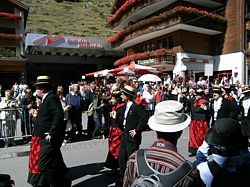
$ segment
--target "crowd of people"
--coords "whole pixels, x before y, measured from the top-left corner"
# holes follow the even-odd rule
[[[64,186],[70,186],[70,180],[66,177],[67,169],[64,163],[60,150],[61,145],[74,140],[81,140],[83,134],[91,139],[95,138],[108,137],[108,154],[104,166],[110,169],[109,175],[117,175],[116,186],[131,186],[138,175],[137,151],[142,141],[142,131],[150,129],[156,131],[157,139],[152,146],[144,152],[148,165],[160,173],[169,173],[180,167],[185,161],[184,157],[177,152],[177,142],[185,128],[189,127],[189,136],[188,149],[190,157],[196,157],[195,166],[181,181],[177,181],[178,186],[213,186],[213,179],[218,172],[214,172],[208,159],[211,154],[214,162],[211,164],[223,169],[225,163],[231,166],[230,169],[236,170],[236,160],[249,164],[248,144],[250,115],[250,89],[247,85],[239,84],[235,85],[217,80],[208,85],[208,81],[202,77],[196,82],[192,79],[186,79],[179,77],[172,80],[170,76],[164,77],[161,82],[139,82],[135,79],[131,80],[117,79],[113,82],[101,81],[88,82],[84,80],[75,84],[70,84],[68,90],[59,85],[54,91],[49,76],[39,76],[34,85],[36,89],[33,93],[28,85],[19,86],[15,83],[13,88],[5,91],[5,97],[1,98],[0,109],[22,108],[21,117],[24,140],[31,141],[29,176],[28,182],[34,186],[45,186],[50,183],[56,186],[62,186],[62,180]],[[6,128],[5,146],[15,145],[15,121],[17,117],[8,117],[5,110],[1,110],[1,126]],[[85,111],[87,115],[87,129],[83,132],[82,115]],[[163,176],[158,177],[164,181]],[[11,113],[12,109],[7,111]]]

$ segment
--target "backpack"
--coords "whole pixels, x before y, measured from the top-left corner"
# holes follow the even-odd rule
[[[213,181],[212,179],[211,187],[238,187],[238,186],[242,187],[246,187],[250,185],[250,177],[249,179],[250,173],[250,163],[245,163],[237,164],[236,167],[236,171],[228,171],[224,165],[222,167],[213,160],[209,161],[208,162],[208,166],[213,176]]]
[[[89,106],[87,112],[86,111],[87,115],[88,116],[93,116],[94,114],[93,101]]]
[[[146,159],[145,149],[139,149],[137,152],[136,156],[137,168],[138,176],[133,182],[131,186],[132,187],[171,187],[176,186],[185,179],[188,174],[194,169],[194,165],[190,162],[186,161],[181,165],[173,171],[165,174],[160,173],[152,168],[148,163]]]

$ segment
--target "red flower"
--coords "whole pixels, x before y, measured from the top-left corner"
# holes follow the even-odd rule
[[[224,23],[226,22],[226,18],[217,14],[209,13],[206,11],[200,10],[196,8],[188,7],[178,6],[171,10],[167,11],[158,15],[159,16],[154,16],[147,19],[142,20],[132,25],[126,26],[123,30],[116,33],[108,39],[108,42],[112,44],[116,43],[120,41],[125,37],[129,35],[134,32],[141,31],[145,28],[152,26],[154,26],[162,22],[167,21],[173,19],[173,18],[182,15],[180,14],[185,14],[198,16],[202,19],[204,18],[208,18],[223,22]]]
[[[3,12],[0,12],[0,17],[3,17],[7,19],[21,19],[22,17],[20,15]]]
[[[141,2],[138,0],[127,0],[115,13],[113,16],[108,19],[108,23],[111,25],[112,25],[118,20],[134,6],[139,3]]]
[[[142,53],[138,53],[131,55],[127,56],[116,61],[114,63],[115,66],[120,65],[129,64],[131,61],[144,60],[151,58],[156,58],[167,55],[168,54],[172,54],[173,56],[173,51],[168,49],[163,48],[153,51],[147,51]]]

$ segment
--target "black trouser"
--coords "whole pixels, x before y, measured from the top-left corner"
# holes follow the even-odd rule
[[[135,152],[135,151],[139,149],[139,144],[129,142],[125,141],[122,141],[120,147],[119,156],[118,160],[119,159],[120,174],[122,178],[122,180],[126,169],[126,165],[129,158],[131,154]]]
[[[63,159],[60,148],[61,143],[63,139],[62,137],[62,140],[61,140],[54,145],[44,139],[40,140],[40,144],[41,150],[39,156],[38,168],[39,170],[46,180],[46,183],[50,185],[51,187],[54,186],[64,186],[62,181],[65,181],[65,175],[67,174],[68,170],[63,160]]]
[[[88,116],[87,127],[87,132],[90,137],[94,136],[93,135],[93,134],[95,127],[95,123],[93,119],[93,116]]]
[[[77,130],[80,136],[82,133],[82,111],[80,110],[78,110],[74,108],[73,107],[70,111],[69,109],[69,120],[73,123],[71,124],[76,126],[73,127],[73,131]]]

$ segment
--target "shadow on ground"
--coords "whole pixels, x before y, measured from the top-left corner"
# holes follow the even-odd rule
[[[114,183],[117,179],[117,177],[115,176],[108,176],[107,173],[109,171],[103,171],[104,167],[104,163],[93,163],[91,164],[83,165],[70,168],[69,169],[69,176],[72,180],[72,181],[80,178],[85,176],[86,175],[92,175],[94,176],[81,182],[77,184],[73,185],[73,187],[106,187]]]

